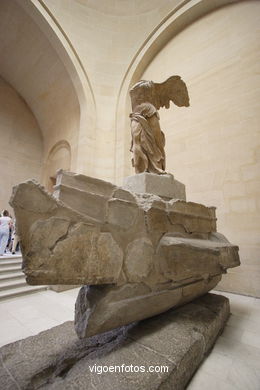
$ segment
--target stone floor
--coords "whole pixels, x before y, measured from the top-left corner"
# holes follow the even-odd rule
[[[73,320],[74,314],[74,307],[76,299],[78,293],[78,289],[73,289],[61,293],[57,293],[51,290],[43,291],[28,295],[14,298],[0,302],[0,346],[33,335],[69,320]]]
[[[215,291],[215,293],[224,295],[230,299],[231,309],[231,315],[222,335],[219,337],[211,353],[204,361],[194,376],[187,389],[190,390],[200,390],[204,389],[217,390],[260,390],[260,335],[259,331],[260,325],[260,299]]]
[[[260,390],[260,384],[260,300],[253,298],[232,294],[215,292],[227,296],[230,300],[232,314],[223,333],[219,338],[212,351],[199,368],[188,387],[188,390],[200,390],[204,389],[219,390]],[[29,296],[21,297],[0,302],[0,346],[38,333],[43,330],[73,319],[74,303],[79,289],[75,289],[60,293],[56,293],[50,290],[36,293]]]

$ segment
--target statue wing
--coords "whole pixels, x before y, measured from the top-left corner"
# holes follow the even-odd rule
[[[178,106],[189,106],[189,98],[187,89],[186,85],[183,81],[180,76],[172,76],[162,83],[155,83],[152,81],[148,81],[142,80],[137,83],[131,88],[130,93],[131,100],[132,104],[132,109],[134,112],[135,107],[143,103],[151,103],[158,111],[161,107],[170,108],[170,101],[172,101]]]
[[[172,76],[162,83],[154,83],[156,94],[158,97],[157,106],[156,108],[164,107],[168,109],[170,106],[170,100],[176,105],[180,107],[183,106],[189,106],[189,98],[188,91],[186,85],[180,76]]]

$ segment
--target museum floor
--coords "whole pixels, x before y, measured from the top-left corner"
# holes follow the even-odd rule
[[[222,293],[230,299],[232,314],[224,331],[215,345],[213,350],[198,370],[187,389],[190,390],[213,389],[230,390],[258,390],[260,386],[260,336],[259,332],[260,322],[260,300],[253,298],[232,294]],[[68,320],[72,320],[75,300],[79,289],[74,289],[60,293],[56,293],[50,290],[35,293],[28,296],[13,298],[0,303],[0,346],[38,333]]]

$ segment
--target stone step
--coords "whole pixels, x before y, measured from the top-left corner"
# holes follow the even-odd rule
[[[45,286],[30,286],[26,283],[25,276],[21,269],[22,267],[22,257],[20,253],[13,255],[8,253],[0,257],[0,301],[7,299],[29,294],[45,290],[49,287]]]
[[[22,262],[22,257],[21,253],[17,253],[14,255],[13,255],[10,253],[6,254],[3,255],[5,256],[0,256],[0,261],[5,260],[21,259]]]
[[[14,280],[21,278],[25,278],[25,276],[23,272],[19,270],[21,272],[0,273],[0,282],[8,280],[11,280],[16,279]]]
[[[14,265],[19,265],[21,268],[22,261],[19,259],[0,259],[0,268],[6,267]]]
[[[24,286],[28,286],[24,277],[20,277],[22,278],[12,280],[2,281],[1,279],[0,284],[0,292],[4,290],[11,290],[20,287]]]
[[[25,278],[25,276],[23,272],[19,269],[19,271],[15,272],[0,272],[0,282],[6,280],[10,280],[14,279]]]
[[[21,272],[21,264],[15,264],[17,265],[13,265],[6,267],[0,267],[0,274],[12,273],[15,272],[13,273]]]
[[[29,294],[34,293],[41,291],[47,290],[49,288],[46,286],[29,286],[27,285],[23,287],[14,288],[6,290],[0,291],[0,301],[11,298],[15,297]]]

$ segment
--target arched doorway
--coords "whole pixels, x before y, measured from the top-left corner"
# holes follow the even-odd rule
[[[45,167],[45,185],[49,192],[53,192],[56,181],[56,172],[60,169],[66,170],[70,170],[71,166],[71,150],[70,146],[68,142],[63,140],[55,144],[49,153]]]

